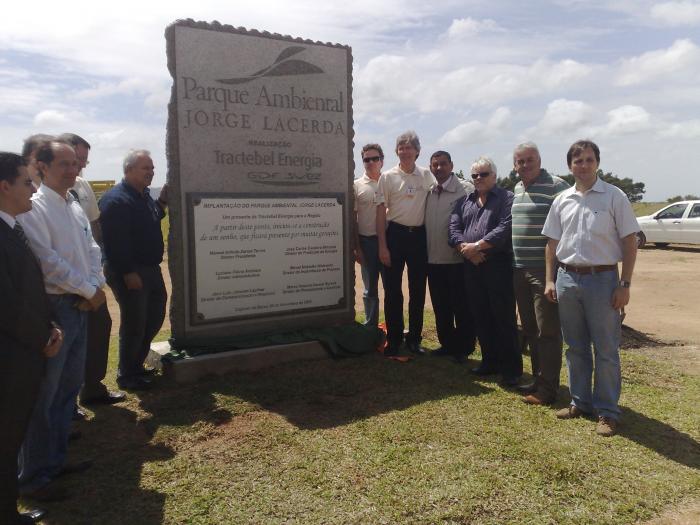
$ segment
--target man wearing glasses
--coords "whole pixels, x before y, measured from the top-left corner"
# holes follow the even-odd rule
[[[365,172],[362,177],[354,181],[355,211],[356,226],[355,251],[356,260],[361,266],[361,272],[364,288],[363,297],[365,317],[365,325],[377,327],[379,311],[378,283],[381,270],[381,263],[379,259],[377,231],[376,226],[376,214],[378,182],[383,164],[383,152],[380,144],[367,144],[362,149],[362,156]]]
[[[468,291],[467,295],[474,319],[482,353],[482,363],[471,371],[479,376],[501,374],[503,384],[508,387],[516,386],[522,373],[522,358],[517,342],[517,330],[512,272],[511,213],[513,193],[497,186],[496,165],[487,157],[480,157],[471,165],[471,176],[476,190],[457,202],[450,218],[449,231],[449,245],[458,249],[464,260],[465,283]]]
[[[423,316],[427,270],[427,256],[426,233],[424,224],[426,198],[436,181],[429,170],[415,165],[420,152],[420,140],[414,131],[407,131],[396,139],[396,152],[399,158],[399,164],[381,175],[378,186],[377,231],[379,246],[379,257],[384,267],[385,307],[385,317],[387,328],[387,347],[384,354],[388,356],[397,355],[402,344],[404,327],[402,283],[404,265],[408,270],[409,304],[409,330],[405,340],[406,348],[413,354],[425,353],[420,346],[422,335]]]

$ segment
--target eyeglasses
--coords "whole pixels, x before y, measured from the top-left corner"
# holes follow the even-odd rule
[[[489,172],[482,172],[480,173],[472,173],[471,175],[472,179],[477,180],[475,179],[481,178],[485,178],[492,174]]]
[[[378,162],[384,158],[380,156],[375,156],[373,157],[367,157],[363,158],[363,162],[366,163],[374,162]]]

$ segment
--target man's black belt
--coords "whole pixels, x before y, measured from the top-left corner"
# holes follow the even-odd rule
[[[424,225],[414,226],[407,226],[400,224],[396,222],[390,221],[390,225],[403,231],[409,232],[409,233],[422,231],[426,229]]]
[[[587,266],[577,266],[567,265],[563,263],[559,263],[559,266],[566,271],[578,274],[585,275],[613,271],[617,271],[617,265],[609,265]]]

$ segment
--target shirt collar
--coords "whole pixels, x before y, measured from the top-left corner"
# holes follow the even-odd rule
[[[360,178],[361,182],[365,183],[378,182],[378,178],[377,180],[373,179],[366,174],[368,173],[364,173],[362,177]]]
[[[15,225],[16,221],[15,217],[14,217],[7,213],[1,210],[0,211],[0,218],[4,220],[8,225],[11,229],[13,229]]]
[[[53,202],[58,204],[65,205],[75,200],[68,192],[66,198],[65,198],[54,190],[46,185],[43,182],[37,191],[35,195],[44,195],[48,199]]]
[[[591,190],[601,193],[605,192],[604,181],[599,177],[597,177],[596,181],[592,187],[591,186]]]
[[[457,188],[455,182],[456,182],[456,178],[452,172],[447,179],[442,185],[442,190],[449,192],[455,192]],[[434,179],[433,190],[435,190],[439,184],[436,179]]]
[[[140,193],[134,188],[127,183],[126,179],[122,179],[122,184],[128,193],[129,192],[131,195],[143,198],[150,196],[150,190],[147,186],[144,190],[143,194]]]

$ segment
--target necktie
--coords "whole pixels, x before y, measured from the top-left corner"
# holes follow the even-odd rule
[[[435,189],[436,193],[439,195],[441,194],[443,190],[443,186],[440,184],[439,183]]]
[[[17,235],[26,247],[31,251],[31,247],[28,239],[21,224],[17,221],[15,223],[14,230]]]

